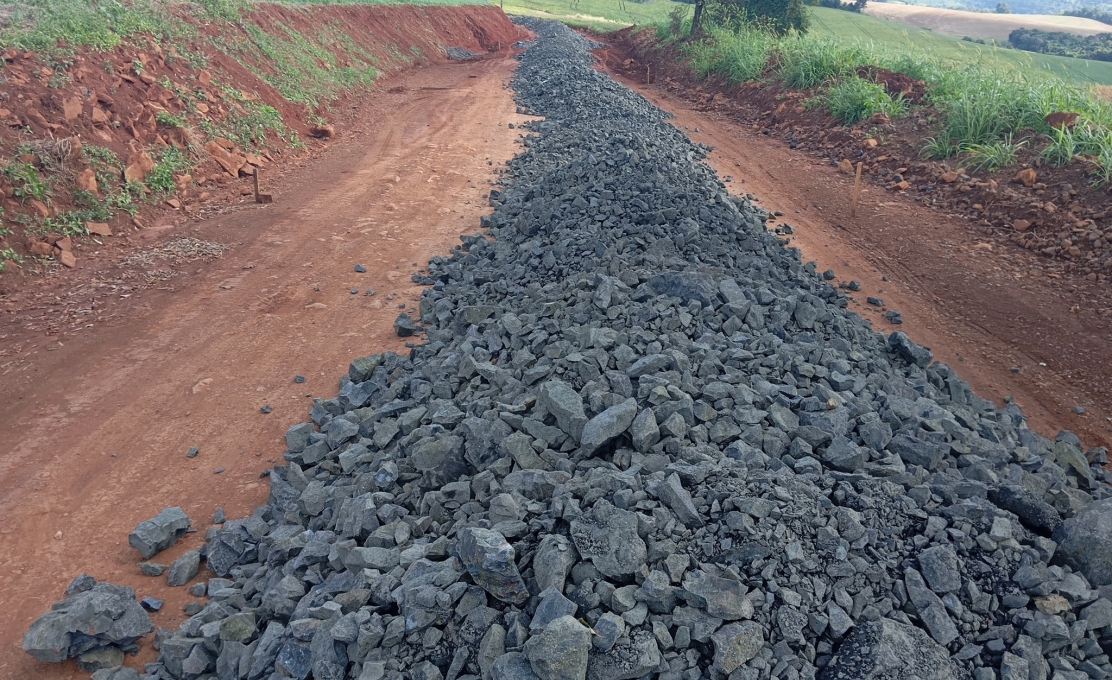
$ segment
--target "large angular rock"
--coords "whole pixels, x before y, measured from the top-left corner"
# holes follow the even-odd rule
[[[194,578],[198,573],[200,565],[200,551],[196,550],[190,550],[183,554],[172,563],[167,573],[167,585],[172,586],[179,586],[184,585]]]
[[[578,441],[587,422],[582,397],[567,384],[559,380],[551,380],[541,385],[538,397],[540,404],[550,413],[554,416],[560,429]]]
[[[958,591],[961,586],[961,576],[958,564],[958,558],[953,549],[947,545],[939,545],[920,551],[919,560],[922,574],[932,591],[940,594]]]
[[[898,455],[906,463],[916,465],[931,470],[938,469],[946,452],[945,447],[928,442],[906,434],[900,433],[893,437],[887,445],[887,450]]]
[[[746,621],[739,623],[734,623],[724,626],[712,635],[711,639],[714,644],[714,668],[728,675],[741,665],[755,657],[764,645],[764,632],[760,624],[752,621]]]
[[[148,615],[136,599],[134,591],[128,587],[95,581],[90,578],[85,580],[78,589],[69,589],[65,598],[53,605],[51,610],[39,616],[24,635],[22,645],[24,650],[40,661],[59,662],[91,651],[109,647],[133,648],[141,637],[155,630]]]
[[[932,640],[918,628],[884,618],[857,626],[838,649],[836,655],[818,676],[819,680],[843,680],[850,677],[856,680],[892,680],[896,678],[918,678],[922,680],[953,680],[956,676],[946,649]]]
[[[444,436],[436,439],[426,439],[419,442],[409,453],[409,460],[414,467],[424,473],[422,482],[433,489],[457,480],[462,475],[467,473],[468,467],[463,457],[464,449],[464,439],[457,436]]]
[[[690,528],[698,528],[704,526],[704,522],[697,511],[690,494],[683,486],[677,473],[673,473],[650,489],[665,505],[669,507],[679,520],[686,526]]]
[[[906,361],[911,364],[924,368],[928,366],[933,358],[933,356],[929,349],[916,344],[902,331],[895,331],[889,336],[888,343],[890,348],[898,354]]]
[[[660,439],[660,432],[654,411],[650,408],[646,408],[639,413],[630,426],[630,434],[634,448],[638,451],[643,453],[649,451]]]
[[[856,445],[843,436],[838,436],[829,444],[822,454],[822,460],[830,466],[844,472],[855,472],[861,469],[868,460],[868,450]]]
[[[666,295],[680,298],[685,304],[693,300],[697,300],[704,306],[714,306],[719,292],[714,278],[707,274],[692,272],[665,271],[650,278],[645,285],[658,295]]]
[[[1047,533],[1053,532],[1061,522],[1061,517],[1058,511],[1028,490],[1016,484],[1002,484],[989,490],[989,497],[991,501],[1001,508],[1017,515],[1023,523],[1035,530]]]
[[[647,546],[638,534],[638,520],[634,513],[617,508],[605,500],[598,500],[589,512],[585,513],[571,523],[571,536],[580,555],[586,559],[590,559],[599,572],[612,578],[621,578],[632,574],[647,561]]]
[[[754,608],[746,594],[748,589],[738,580],[715,575],[699,570],[687,572],[683,579],[683,588],[689,595],[689,602],[694,599],[696,605],[706,610],[709,615],[728,621],[753,618]]]
[[[1093,586],[1112,585],[1112,498],[1103,500],[1091,503],[1074,517],[1062,521],[1053,532],[1052,537],[1058,544],[1056,558],[1084,574]]]
[[[515,552],[503,535],[496,531],[479,528],[469,527],[462,530],[459,535],[458,552],[461,561],[476,583],[499,600],[513,604],[519,604],[528,599],[529,595],[515,562]]]
[[[583,428],[580,441],[581,453],[585,455],[591,455],[627,430],[633,422],[638,412],[637,400],[630,398],[607,409],[588,421]]]
[[[544,629],[530,637],[522,652],[529,661],[533,671],[540,680],[584,680],[587,672],[588,656],[591,646],[590,631],[571,616],[562,616],[547,624]]]
[[[638,629],[623,637],[605,651],[595,649],[589,656],[586,675],[587,680],[632,680],[643,676],[651,672],[661,663],[662,657],[657,641],[652,634],[645,630]]]
[[[574,547],[565,536],[547,533],[541,541],[534,556],[533,563],[534,574],[540,591],[551,587],[563,593],[565,581],[578,557]]]
[[[537,675],[533,671],[528,659],[521,652],[508,652],[495,659],[490,669],[490,680],[539,680]]]
[[[143,559],[147,559],[173,545],[190,527],[190,520],[183,510],[179,507],[174,506],[163,509],[154,517],[139,523],[129,535],[128,539],[131,546],[138,549]]]

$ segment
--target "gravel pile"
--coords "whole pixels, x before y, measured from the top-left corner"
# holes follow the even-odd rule
[[[765,229],[766,213],[727,192],[701,160],[705,151],[667,124],[661,111],[591,68],[587,41],[558,23],[522,19],[539,37],[524,54],[514,84],[523,111],[542,115],[509,168],[504,192],[491,192],[490,237],[466,237],[451,257],[431,261],[418,316],[428,340],[406,357],[388,353],[355,360],[334,399],[315,401],[309,422],[289,428],[285,465],[273,468],[268,504],[208,532],[206,604],[174,632],[158,633],[159,660],[145,669],[148,680],[291,678],[389,680],[723,679],[872,678],[1059,680],[1108,677],[1112,624],[1112,506],[1099,448],[1084,452],[1075,435],[1063,431],[1053,443],[1027,429],[1017,406],[998,410],[901,332],[882,337],[846,309],[846,298]]]

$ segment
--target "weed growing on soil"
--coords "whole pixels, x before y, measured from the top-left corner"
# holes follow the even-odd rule
[[[22,265],[23,259],[12,247],[6,247],[1,249],[0,250],[0,272],[5,271],[7,261],[13,262],[17,265]]]
[[[146,179],[146,185],[158,198],[169,194],[176,190],[177,185],[173,175],[188,172],[193,166],[183,152],[173,146],[163,148],[158,161]]]
[[[859,46],[844,46],[829,40],[807,39],[788,39],[779,43],[780,54],[779,73],[781,79],[790,86],[802,89],[811,88],[829,80],[845,77],[853,73],[856,66],[867,63],[865,51]]]
[[[295,132],[286,126],[279,111],[271,106],[247,97],[236,88],[224,84],[220,86],[226,98],[238,108],[234,115],[230,115],[217,122],[210,118],[201,118],[197,124],[208,137],[223,137],[233,141],[245,148],[258,148],[266,145],[268,132],[272,132],[279,138],[292,147],[298,148],[304,145],[298,138]]]
[[[989,171],[1014,165],[1017,161],[1019,150],[1028,145],[1026,141],[1013,141],[1012,135],[1008,134],[1004,139],[978,144],[972,144],[967,146],[969,168],[974,171],[985,170]]]
[[[830,114],[843,123],[850,124],[866,119],[877,113],[883,113],[894,119],[906,112],[906,105],[902,97],[892,98],[882,85],[856,77],[848,77],[831,86],[825,97],[825,105]]]
[[[70,54],[76,47],[84,45],[103,50],[111,49],[127,37],[139,33],[150,33],[158,38],[167,37],[189,30],[183,23],[168,21],[164,8],[146,0],[135,0],[129,3],[89,0],[23,0],[18,3],[6,1],[2,4],[11,9],[11,14],[0,33],[0,45],[38,51],[44,54]]]
[[[22,203],[30,199],[45,201],[49,190],[47,183],[42,179],[34,165],[14,158],[3,170],[3,174],[13,186],[13,193]]]

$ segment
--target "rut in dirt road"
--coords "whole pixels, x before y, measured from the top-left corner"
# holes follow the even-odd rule
[[[561,24],[523,19],[539,38],[523,54],[514,84],[522,109],[543,116],[510,166],[504,191],[493,192],[488,234],[468,237],[451,258],[432,258],[418,312],[428,338],[406,357],[389,352],[354,360],[336,398],[314,400],[310,421],[289,428],[285,464],[270,471],[270,498],[252,514],[208,531],[206,602],[172,634],[159,635],[159,661],[145,668],[148,680],[219,678],[409,679],[705,678],[997,678],[1108,674],[1112,596],[1112,505],[1103,471],[1089,464],[1075,435],[1063,431],[1053,443],[1027,429],[1017,406],[998,409],[901,332],[880,336],[846,308],[846,299],[765,228],[767,213],[729,193],[701,159],[705,152],[666,122],[660,110],[592,68],[587,41]],[[24,638],[31,652],[47,656],[76,651],[60,632],[77,617],[49,613]],[[86,598],[92,583],[77,582],[69,599]]]

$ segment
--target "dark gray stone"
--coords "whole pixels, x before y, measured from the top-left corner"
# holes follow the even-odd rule
[[[956,676],[946,649],[932,640],[920,629],[885,618],[857,626],[839,648],[833,659],[818,675],[819,680],[839,680],[845,678],[853,678],[859,680],[885,680],[897,678],[918,678],[922,680],[953,680]]]
[[[515,551],[501,534],[495,531],[478,528],[466,528],[460,532],[458,548],[460,560],[477,584],[501,601],[515,604],[519,604],[528,599],[529,595],[515,562]]]
[[[586,513],[571,523],[571,536],[580,555],[585,559],[589,559],[600,573],[613,578],[620,578],[633,574],[647,559],[647,547],[638,533],[638,520],[634,513],[616,508],[606,500],[600,500]]]
[[[23,637],[22,648],[39,661],[58,662],[98,649],[108,647],[132,648],[140,638],[154,630],[148,614],[135,599],[135,593],[131,588],[100,582],[87,589],[73,592],[35,620]]]
[[[143,558],[147,559],[173,545],[190,527],[190,522],[188,517],[181,508],[176,506],[165,508],[154,517],[139,523],[129,535],[128,539],[130,545],[138,550]]]
[[[184,553],[172,563],[167,573],[167,585],[172,586],[179,586],[184,585],[194,578],[198,573],[200,565],[200,551],[196,550],[191,550]]]
[[[1053,532],[1052,538],[1059,545],[1055,557],[1083,574],[1094,587],[1112,584],[1112,498],[1091,503],[1074,517],[1062,521]]]

